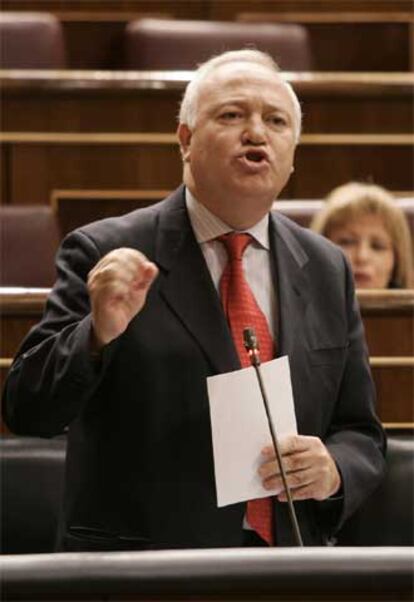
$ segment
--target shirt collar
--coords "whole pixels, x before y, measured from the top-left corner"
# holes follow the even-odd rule
[[[223,234],[234,231],[231,227],[214,214],[194,197],[186,186],[185,195],[186,205],[190,220],[197,242],[201,244],[212,240]],[[270,250],[269,235],[269,214],[266,214],[262,219],[253,226],[243,231],[248,233],[265,249]]]

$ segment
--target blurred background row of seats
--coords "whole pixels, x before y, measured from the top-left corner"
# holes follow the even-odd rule
[[[282,36],[284,44],[287,38],[280,31],[291,32],[287,46],[288,54],[292,43],[291,36],[305,37],[308,54],[303,65],[295,55],[292,63],[287,59],[284,69],[306,69],[309,64],[314,71],[408,71],[413,67],[412,36],[413,12],[404,8],[408,2],[392,0],[341,3],[335,0],[315,3],[273,2],[220,2],[219,8],[205,16],[193,9],[195,2],[141,2],[138,10],[133,9],[134,2],[120,3],[119,9],[110,9],[108,3],[85,1],[74,3],[57,0],[23,2],[9,0],[3,3],[3,21],[13,24],[16,36],[17,21],[22,18],[27,29],[29,18],[33,20],[36,15],[27,15],[27,9],[39,11],[40,17],[55,19],[59,25],[65,48],[65,67],[69,69],[169,69],[172,63],[174,69],[185,69],[206,57],[210,50],[206,37],[215,36],[218,52],[222,49],[220,44],[225,34],[225,48],[230,48],[234,40],[255,43],[258,35]],[[173,41],[166,54],[162,51],[146,55],[150,39]],[[134,51],[138,44],[142,50],[139,56]],[[270,42],[271,54],[275,43],[271,38]],[[195,39],[199,49],[192,48]],[[32,57],[30,63],[40,64]],[[269,43],[263,40],[263,50]],[[214,0],[205,0],[206,6]],[[134,24],[143,18],[138,27]]]
[[[140,19],[126,24],[124,42],[125,68],[135,70],[150,70],[193,69],[194,65],[205,60],[214,53],[227,49],[235,49],[248,44],[260,48],[273,56],[276,60],[281,58],[282,67],[286,70],[306,71],[312,69],[311,51],[306,30],[303,26],[292,24],[248,24],[219,22],[151,19]],[[63,69],[68,67],[63,29],[59,20],[51,14],[39,13],[2,12],[0,16],[0,31],[1,43],[0,64],[2,69]]]
[[[0,260],[1,264],[0,277],[0,286],[17,287],[51,287],[55,280],[54,258],[61,238],[75,228],[95,220],[111,216],[124,214],[137,208],[147,206],[159,200],[150,194],[146,196],[143,191],[129,191],[127,196],[124,191],[114,191],[110,197],[102,190],[100,199],[98,192],[85,191],[71,195],[68,191],[55,199],[54,206],[46,205],[0,205]],[[322,208],[324,200],[304,199],[300,200],[276,201],[275,208],[301,225],[307,227],[316,213]],[[414,239],[414,198],[400,198],[395,200],[408,218],[411,233]]]
[[[0,14],[0,66],[4,69],[62,69],[66,67],[65,44],[61,24],[54,16],[42,13],[22,13],[6,12]]]

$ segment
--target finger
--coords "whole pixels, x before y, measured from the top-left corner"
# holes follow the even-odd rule
[[[281,439],[279,443],[279,447],[280,451],[283,456],[297,453],[304,452],[309,449],[313,442],[312,440],[317,438],[307,436],[297,435],[289,435]]]
[[[153,262],[147,262],[142,268],[144,268],[136,275],[134,280],[133,285],[136,290],[144,290],[150,287],[150,286],[157,276],[158,274],[158,268]]]
[[[140,265],[118,266],[116,263],[112,262],[89,275],[88,280],[88,287],[90,292],[94,292],[98,289],[110,286],[114,283],[118,282],[137,290],[144,290],[148,288],[158,273],[158,268],[150,262],[146,262],[144,266]]]
[[[306,469],[311,467],[312,463],[311,457],[308,451],[283,456],[283,466],[286,473],[293,472]],[[280,475],[281,471],[279,466],[278,459],[272,460],[274,461],[266,462],[260,466],[258,470],[259,474],[262,479],[267,479],[271,477]]]
[[[101,293],[102,291],[109,290],[117,286],[124,287],[129,290],[133,285],[133,279],[129,275],[123,274],[118,274],[115,276],[109,272],[105,272],[95,276],[91,278],[90,282],[88,284],[88,288],[89,292],[96,295]]]
[[[117,272],[129,272],[134,275],[140,268],[140,266],[144,266],[151,263],[144,254],[134,249],[126,248],[118,248],[105,255],[94,267],[90,272],[90,276],[93,276],[102,271],[109,268],[114,270]]]
[[[94,313],[100,313],[101,311],[105,311],[105,308],[114,307],[121,305],[128,307],[131,305],[130,292],[129,287],[118,283],[107,286],[92,296],[92,305]]]
[[[328,497],[325,491],[321,488],[317,482],[314,481],[308,484],[307,484],[302,487],[295,488],[290,490],[292,501],[301,501],[309,499],[314,499],[318,501],[322,501]],[[285,491],[284,491],[277,495],[278,501],[285,502],[287,501],[287,495]]]
[[[312,467],[295,472],[285,473],[285,476],[287,484],[290,489],[295,489],[316,481],[317,477],[317,472]],[[264,480],[262,485],[268,490],[275,489],[280,491],[285,488],[282,476],[278,475],[279,476],[274,476]]]
[[[268,445],[261,450],[261,455],[265,458],[271,459],[275,457],[275,450],[273,446],[274,445]]]
[[[309,499],[313,498],[313,484],[308,484],[301,487],[294,489],[290,489],[290,493],[292,501],[297,501]],[[285,490],[277,495],[277,500],[281,502],[288,502],[288,497]]]

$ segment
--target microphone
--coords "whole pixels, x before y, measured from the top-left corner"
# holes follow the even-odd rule
[[[265,409],[272,440],[281,474],[283,483],[286,492],[291,525],[297,546],[303,547],[303,542],[293,503],[290,489],[287,483],[286,473],[283,460],[270,411],[269,404],[260,368],[261,363],[260,360],[259,345],[254,328],[247,327],[243,331],[243,335],[244,345],[249,355],[251,363],[255,370],[261,393]]]

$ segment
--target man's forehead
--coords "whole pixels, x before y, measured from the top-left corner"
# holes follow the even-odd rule
[[[229,84],[246,81],[265,80],[268,82],[273,83],[277,86],[284,83],[281,76],[278,72],[263,64],[243,61],[225,63],[212,70],[205,78],[204,83],[207,85],[220,80],[220,84]]]
[[[234,94],[248,97],[251,92],[248,88],[249,84],[259,84],[260,91],[268,96],[269,102],[272,96],[276,105],[288,103],[289,108],[293,110],[293,103],[286,85],[282,77],[279,73],[267,66],[259,63],[235,62],[220,65],[205,78],[200,87],[200,99],[203,104],[205,101],[216,104],[226,102],[226,96],[234,96]]]

